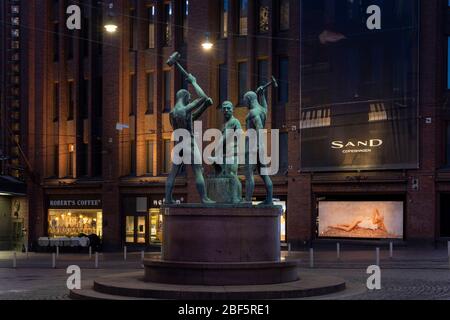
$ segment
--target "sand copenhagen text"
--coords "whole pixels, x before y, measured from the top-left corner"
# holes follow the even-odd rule
[[[249,129],[247,131],[239,130],[227,130],[223,133],[217,129],[208,129],[203,134],[202,124],[199,120],[194,123],[194,131],[193,136],[187,129],[178,129],[173,132],[171,141],[176,142],[171,155],[172,163],[176,165],[187,164],[203,165],[201,164],[214,165],[234,164],[241,165],[261,165],[261,175],[276,175],[279,170],[279,130],[276,129],[270,130],[270,136],[271,156],[268,155],[268,130],[264,129],[257,130]],[[212,142],[204,148],[203,147],[203,142]]]

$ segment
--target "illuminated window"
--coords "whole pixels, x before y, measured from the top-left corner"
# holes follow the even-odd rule
[[[164,46],[169,47],[167,46],[171,46],[172,38],[171,22],[172,12],[172,4],[169,2],[164,4],[164,19],[163,30],[164,30],[163,34]]]
[[[135,73],[131,74],[130,75],[129,92],[130,104],[129,109],[130,107],[130,115],[135,115],[137,111],[137,82],[136,84],[137,78]]]
[[[148,15],[148,35],[147,39],[148,43],[147,42],[147,47],[151,49],[155,48],[155,23],[156,7],[153,5],[147,9]]]
[[[239,34],[243,36],[249,35],[248,34],[248,0],[239,0]]]
[[[165,140],[164,139],[163,146],[164,150],[163,157],[164,155],[163,162],[163,173],[166,174],[170,172],[172,164],[171,158],[172,144],[171,140],[169,139]]]
[[[154,112],[154,74],[152,73],[147,73],[146,78],[146,85],[147,91],[146,89],[147,95],[147,109],[146,113],[149,114],[153,114]]]
[[[284,31],[289,30],[290,26],[290,0],[279,0],[279,27],[280,31]]]
[[[81,234],[88,235],[94,234],[102,238],[102,213],[100,210],[76,209],[72,210],[68,209],[50,209],[48,212],[48,237],[77,237]]]
[[[149,175],[153,175],[153,167],[154,159],[153,155],[154,151],[154,145],[153,141],[146,141],[146,173]]]
[[[73,178],[74,176],[74,163],[75,149],[75,145],[73,144],[69,144],[68,148],[67,163],[67,177]]]
[[[259,33],[267,33],[269,30],[269,1],[267,0],[259,0],[259,5],[258,26]]]
[[[229,0],[221,0],[221,4],[220,21],[220,33],[222,38],[227,38],[228,36],[228,27],[229,7]]]

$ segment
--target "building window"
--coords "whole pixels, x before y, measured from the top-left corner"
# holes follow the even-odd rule
[[[284,58],[280,58],[279,63],[279,81],[278,98],[278,102],[282,104],[288,103],[289,99],[289,65],[288,58],[282,57]]]
[[[58,62],[59,60],[59,52],[60,54],[59,45],[60,47],[59,40],[59,25],[58,23],[54,23],[53,26],[53,36],[52,34],[53,40],[53,60],[54,62]]]
[[[57,178],[59,177],[59,145],[57,144],[55,144],[53,148],[53,176]]]
[[[136,141],[133,137],[132,140],[130,142],[130,174],[131,176],[135,176],[136,174]]]
[[[98,77],[94,80],[93,91],[93,112],[96,118],[100,118],[102,117],[103,109],[103,79],[102,77]]]
[[[446,123],[446,166],[450,167],[450,121]]]
[[[248,0],[239,0],[239,34],[243,36],[249,35],[248,34]]]
[[[280,141],[279,147],[280,159],[278,175],[284,175],[287,173],[288,167],[288,133],[284,132],[280,133],[280,137],[279,141]]]
[[[59,83],[55,82],[53,86],[53,100],[52,113],[53,121],[55,122],[59,121],[59,114],[60,100],[59,87]]]
[[[154,151],[154,142],[152,141],[146,141],[146,174],[149,175],[153,175],[153,167],[154,159],[153,155]]]
[[[290,0],[279,0],[279,29],[280,31],[284,31],[289,30],[290,26]]]
[[[74,32],[69,30],[66,35],[65,37],[66,43],[66,56],[68,60],[74,59],[73,58],[74,54]]]
[[[447,73],[447,89],[450,89],[450,36],[448,37],[447,38]]]
[[[146,99],[147,97],[147,107],[146,114],[153,114],[154,112],[154,73],[147,73],[146,78],[146,85],[147,91],[146,89],[147,94]]]
[[[242,62],[238,63],[238,83],[239,89],[238,87],[239,100],[239,104],[242,106],[246,105],[245,104],[244,99],[243,99],[248,90],[247,71],[247,62]]]
[[[169,2],[164,4],[164,20],[163,31],[164,29],[163,36],[163,43],[165,47],[171,46],[172,38],[171,22],[172,12],[172,4]]]
[[[153,5],[147,9],[148,13],[148,33],[147,42],[148,40],[147,46],[150,50],[151,49],[155,48],[155,23],[156,7]]]
[[[221,0],[221,4],[220,21],[220,33],[222,38],[227,38],[228,36],[228,29],[229,9],[229,0]]]
[[[74,81],[69,81],[68,84],[68,118],[67,118],[69,121],[74,119],[75,101],[75,88]]]
[[[95,234],[100,237],[102,237],[102,210],[98,209],[94,210],[90,209],[50,209],[48,212],[48,237],[76,237],[83,233],[88,235]]]
[[[82,44],[82,53],[85,58],[89,56],[89,44],[90,40],[89,31],[90,26],[89,22],[89,18],[85,17],[83,17],[82,22],[81,38]]]
[[[75,145],[73,144],[69,144],[68,148],[67,167],[67,177],[72,178],[74,177],[74,163],[75,149]]]
[[[87,79],[83,79],[81,83],[80,94],[80,107],[79,105],[80,115],[82,119],[84,119],[88,118],[89,100],[88,101],[89,91],[88,93],[89,87],[89,82]]]
[[[165,71],[163,72],[164,84],[164,107],[163,112],[165,113],[169,113],[171,110],[171,71]]]
[[[219,67],[219,97],[220,101],[219,102],[219,107],[223,102],[228,100],[228,71],[227,64],[221,64]]]
[[[259,0],[259,4],[258,25],[258,29],[259,33],[267,33],[269,30],[269,0]]]
[[[136,10],[133,8],[131,8],[129,12],[129,37],[130,49],[133,50],[135,49],[136,39],[136,20],[137,22],[136,15]]]
[[[102,162],[103,146],[101,137],[97,136],[96,135],[93,145],[92,164],[92,168],[93,176],[96,177],[101,177],[102,175],[102,167],[103,169]]]
[[[189,7],[189,0],[184,0],[182,3],[182,8],[183,24],[182,22],[183,31],[182,33],[183,43],[186,43],[188,36],[188,25]]]
[[[132,116],[137,114],[137,82],[136,84],[137,79],[136,74],[132,73],[134,74],[130,74],[129,93],[130,102],[129,111],[129,115]]]
[[[257,84],[258,86],[262,86],[268,83],[268,60],[266,59],[260,59],[262,60],[258,60],[258,66],[257,75],[258,79],[257,80]]]
[[[172,143],[170,139],[166,139],[163,143],[164,152],[163,155],[163,174],[167,174],[170,172],[172,164],[171,155],[172,147]]]

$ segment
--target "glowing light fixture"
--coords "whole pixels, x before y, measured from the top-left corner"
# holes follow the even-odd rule
[[[211,50],[214,46],[214,45],[210,40],[210,35],[211,34],[207,33],[205,35],[205,40],[202,44],[203,49],[207,51]]]
[[[114,33],[117,31],[118,27],[118,26],[114,21],[113,7],[114,7],[113,3],[109,3],[108,8],[108,16],[106,20],[106,22],[104,26],[105,30],[109,33]]]

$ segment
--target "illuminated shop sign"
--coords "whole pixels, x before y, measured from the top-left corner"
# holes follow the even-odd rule
[[[404,203],[400,201],[321,201],[319,204],[318,227],[318,236],[321,238],[350,238],[373,239],[403,239],[404,221]]]
[[[301,165],[303,171],[332,171],[418,168],[418,160],[418,4],[418,0],[363,0],[359,1],[337,0],[302,0],[302,38],[301,89],[302,95],[301,118]]]
[[[62,209],[68,208],[69,209],[83,208],[90,209],[88,208],[96,209],[100,209],[102,208],[102,204],[100,199],[53,199],[49,200],[49,208]]]

